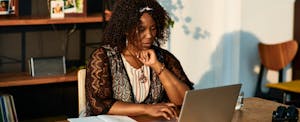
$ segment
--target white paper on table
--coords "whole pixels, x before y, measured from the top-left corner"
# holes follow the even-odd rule
[[[73,122],[138,122],[133,119],[127,116],[113,115],[99,115],[97,116],[82,117],[80,118],[69,118],[68,121]]]

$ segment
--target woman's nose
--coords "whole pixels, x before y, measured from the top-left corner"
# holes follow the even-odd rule
[[[152,38],[153,36],[150,32],[148,33],[146,33],[146,38]]]
[[[152,38],[153,36],[152,32],[150,31],[152,30],[148,30],[147,32],[146,30],[146,38]]]

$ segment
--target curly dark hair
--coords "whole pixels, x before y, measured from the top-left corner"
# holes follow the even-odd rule
[[[154,44],[158,46],[165,43],[168,39],[170,31],[169,30],[169,23],[171,20],[168,14],[160,4],[155,0],[117,0],[114,6],[113,13],[109,22],[105,29],[104,34],[104,42],[109,44],[118,48],[118,51],[123,51],[126,46],[126,34],[130,33],[132,37],[132,33],[136,32],[138,26],[141,24],[140,19],[143,13],[147,12],[152,17],[156,24],[157,32]],[[149,7],[153,10],[146,10],[142,12],[140,12],[141,8]]]

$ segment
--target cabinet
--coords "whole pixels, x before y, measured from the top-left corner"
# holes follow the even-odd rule
[[[103,6],[102,1],[96,0],[91,0],[87,1],[87,16],[72,16],[61,19],[51,19],[48,15],[40,14],[37,5],[46,6],[48,0],[19,0],[19,16],[6,16],[0,15],[0,35],[4,36],[11,33],[15,33],[20,35],[20,45],[17,45],[16,48],[20,47],[20,57],[16,58],[13,58],[9,56],[0,56],[0,64],[11,63],[16,63],[20,64],[20,71],[26,72],[27,58],[31,56],[27,52],[30,45],[26,44],[28,41],[28,33],[34,32],[51,31],[55,28],[55,30],[64,30],[68,31],[75,27],[79,34],[79,54],[79,63],[84,65],[86,54],[86,46],[90,45],[87,41],[87,29],[100,29],[104,27],[104,18],[101,6]],[[41,78],[38,79],[32,78],[27,74],[21,73],[22,75],[17,74],[11,75],[0,73],[1,80],[0,81],[0,92],[7,92],[14,95],[18,114],[20,120],[63,114],[73,118],[77,113],[77,82],[72,82],[77,80],[76,74],[69,74],[63,77]],[[9,80],[9,78],[21,78],[21,80]],[[8,41],[10,40],[4,40],[0,37],[0,42]],[[28,104],[33,104],[32,106],[28,106]],[[56,36],[55,34],[51,36]],[[45,12],[46,11],[41,7]]]
[[[20,42],[21,42],[20,47],[20,58],[12,58],[8,56],[0,56],[0,64],[11,63],[13,62],[21,64],[21,71],[26,71],[26,62],[27,64],[26,58],[31,57],[27,53],[26,38],[27,32],[37,32],[53,30],[67,30],[75,29],[79,31],[80,49],[79,63],[84,65],[86,56],[85,49],[86,45],[91,45],[86,43],[86,29],[100,29],[104,27],[103,18],[105,18],[102,13],[103,5],[103,1],[94,0],[92,1],[87,1],[87,15],[85,16],[75,17],[77,16],[66,17],[62,19],[51,19],[47,11],[47,0],[39,1],[41,0],[19,0],[19,16],[0,16],[0,34],[14,33],[18,33],[21,35]],[[40,9],[47,12],[34,12],[33,10],[37,11],[41,11]],[[23,6],[28,6],[32,8],[31,10]],[[44,7],[37,9],[39,5]],[[7,40],[1,40],[1,37],[0,41],[5,41]]]

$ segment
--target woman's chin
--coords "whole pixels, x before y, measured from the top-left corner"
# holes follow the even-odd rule
[[[150,44],[144,44],[143,47],[144,50],[149,49],[150,49],[152,45]]]

